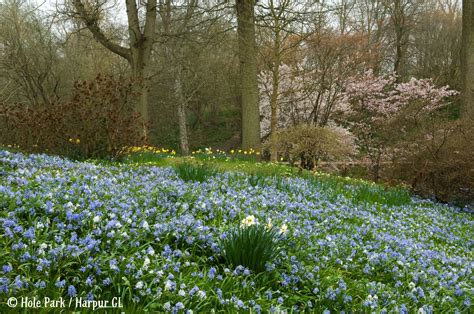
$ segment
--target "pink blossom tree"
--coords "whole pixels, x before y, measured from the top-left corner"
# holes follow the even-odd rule
[[[409,81],[404,83],[396,83],[396,77],[392,74],[384,76],[376,76],[372,71],[368,71],[359,76],[348,79],[343,102],[347,109],[343,114],[344,119],[351,132],[357,137],[357,143],[362,151],[366,153],[370,163],[374,181],[379,180],[380,166],[381,162],[389,157],[389,148],[396,142],[403,141],[410,129],[425,119],[429,119],[430,115],[445,106],[448,98],[458,93],[447,86],[436,87],[431,79],[417,79],[413,78]]]

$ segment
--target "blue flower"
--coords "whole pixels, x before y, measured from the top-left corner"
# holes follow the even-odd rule
[[[66,280],[61,280],[63,281],[57,281],[55,284],[55,286],[59,288],[63,288],[65,286],[66,282]]]
[[[68,288],[68,295],[71,297],[75,297],[77,295],[76,290],[76,288],[72,285],[71,284]]]
[[[20,289],[24,287],[25,285],[26,287],[26,282],[22,281],[20,277],[20,275],[16,276],[15,279],[14,284],[17,289]]]
[[[272,291],[268,290],[265,292],[265,293],[268,300],[272,300]]]
[[[471,305],[471,300],[469,297],[464,300],[464,305],[469,308]]]
[[[196,286],[194,286],[189,292],[189,294],[191,297],[195,295],[199,290],[200,289]]]
[[[31,228],[28,228],[24,234],[25,238],[30,239],[35,239],[35,229],[33,227],[29,227]]]
[[[211,280],[212,279],[215,277],[217,271],[215,267],[212,267],[209,269],[208,276]]]
[[[6,295],[9,291],[8,284],[9,282],[7,278],[5,277],[0,277],[0,293],[5,293]]]
[[[94,296],[92,292],[91,291],[87,293],[86,298],[86,299],[90,301],[93,300],[94,300]]]
[[[3,265],[2,269],[4,274],[6,274],[12,271],[12,269],[11,265]]]

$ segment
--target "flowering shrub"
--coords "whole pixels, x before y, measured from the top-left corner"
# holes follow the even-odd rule
[[[373,178],[376,182],[379,178],[380,165],[383,160],[387,160],[389,153],[389,147],[398,141],[402,140],[409,130],[414,125],[428,119],[431,114],[448,104],[447,99],[457,94],[455,90],[450,90],[448,86],[436,87],[431,80],[427,79],[420,80],[413,78],[408,82],[395,84],[395,76],[391,75],[383,76],[377,76],[371,71],[367,71],[363,75],[349,79],[346,85],[346,89],[342,106],[348,108],[343,114],[350,131],[356,136],[358,145],[370,160]]]
[[[277,98],[277,129],[291,128],[301,124],[305,124],[326,125],[330,119],[330,115],[337,103],[336,102],[340,97],[342,91],[338,84],[331,84],[327,82],[317,82],[316,80],[324,76],[316,69],[313,70],[307,59],[294,65],[283,64],[280,66],[279,81],[279,92]],[[261,118],[261,137],[265,138],[270,134],[271,128],[271,98],[273,91],[273,77],[271,72],[261,72],[259,75],[259,87],[260,99],[259,103]]]
[[[31,296],[55,298],[77,296],[87,300],[108,300],[112,297],[121,297],[125,312],[153,311],[238,312],[292,311],[321,313],[326,309],[337,312],[468,312],[472,310],[473,288],[473,246],[472,231],[474,217],[454,207],[415,199],[403,203],[385,204],[379,199],[354,203],[351,192],[359,187],[358,181],[344,186],[345,195],[327,185],[319,185],[316,179],[286,178],[278,184],[269,177],[265,184],[255,187],[248,184],[244,175],[218,173],[203,182],[183,182],[172,168],[118,164],[107,165],[72,161],[45,155],[29,155],[0,151],[0,300],[6,300],[11,296]],[[248,221],[272,222],[276,232],[286,223],[291,229],[291,240],[265,268],[271,275],[271,280],[262,280],[262,276],[238,266],[234,268],[219,263],[222,254],[221,237],[227,230],[240,227],[243,217],[251,216]],[[10,312],[5,303],[0,303],[0,312]]]

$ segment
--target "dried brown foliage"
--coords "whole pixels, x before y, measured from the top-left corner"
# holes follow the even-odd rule
[[[452,122],[437,123],[433,129],[418,138],[411,138],[410,145],[405,145],[398,153],[399,157],[388,175],[394,178],[402,180],[409,184],[416,193],[426,197],[431,197],[446,202],[456,202],[462,204],[474,203],[474,121],[466,119]]]
[[[142,141],[138,116],[133,106],[137,96],[133,81],[118,79],[108,76],[98,75],[95,80],[78,82],[74,85],[72,99],[68,101],[56,102],[33,107],[22,104],[0,104],[0,145],[17,145],[23,150],[29,152],[46,152],[54,154],[58,154],[80,159],[89,158],[103,158],[115,156],[122,147],[129,145],[141,145]]]

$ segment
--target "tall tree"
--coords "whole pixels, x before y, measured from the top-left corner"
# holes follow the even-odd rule
[[[387,48],[384,44],[387,40],[387,36],[388,10],[384,0],[355,0],[356,2],[352,11],[353,16],[353,20],[352,22],[354,31],[366,34],[367,44],[367,51],[372,57],[372,67],[375,73],[379,73],[383,67],[384,58],[387,52]]]
[[[399,81],[406,76],[406,62],[410,37],[410,33],[416,23],[417,18],[423,3],[423,0],[385,0],[385,5],[390,16],[391,25],[394,35],[394,46],[395,50],[394,59],[393,70],[397,75],[397,81]]]
[[[462,51],[461,55],[462,71],[463,93],[462,101],[463,105],[463,116],[472,117],[474,112],[474,2],[471,0],[463,0],[462,17]]]
[[[271,87],[270,106],[271,110],[270,127],[270,158],[272,162],[277,162],[277,144],[278,112],[281,80],[286,79],[280,77],[280,68],[284,58],[293,51],[296,52],[297,48],[311,33],[310,27],[315,15],[321,15],[320,12],[312,12],[310,7],[306,8],[301,1],[289,0],[269,0],[267,1],[261,1],[258,6],[258,10],[260,21],[259,26],[263,27],[264,41],[269,41],[268,48],[263,50],[265,63],[272,75],[271,82]],[[305,34],[297,31],[302,29],[306,29]]]
[[[236,0],[236,6],[238,29],[238,53],[240,65],[240,84],[241,98],[242,120],[242,148],[247,149],[251,148],[259,150],[261,145],[260,132],[260,119],[258,101],[258,83],[257,55],[255,35],[255,13],[254,8],[255,4],[255,0]]]
[[[184,12],[181,10],[174,10],[177,16],[173,22],[173,0],[159,0],[159,11],[161,19],[163,31],[162,35],[165,39],[163,45],[165,52],[165,56],[170,77],[173,83],[174,99],[177,109],[180,149],[181,154],[185,155],[189,155],[189,145],[187,119],[187,104],[190,100],[185,94],[184,82],[185,62],[184,56],[186,45],[191,35],[191,21],[198,6],[198,0],[186,0]]]
[[[103,10],[104,1],[99,1],[94,4],[88,1],[80,0],[72,0],[75,11],[75,16],[81,19],[97,41],[109,50],[127,60],[131,68],[132,76],[141,83],[141,97],[137,109],[141,116],[141,122],[144,138],[148,139],[148,125],[149,103],[148,98],[149,88],[148,79],[152,48],[155,36],[155,29],[157,14],[157,0],[149,0],[144,3],[141,0],[138,5],[136,0],[125,0],[128,25],[128,45],[124,46],[108,37],[101,26],[100,17]],[[143,5],[145,9],[144,20],[140,21],[143,15],[139,14],[139,5]]]
[[[38,10],[22,0],[8,0],[0,5],[0,85],[9,87],[0,92],[0,102],[25,102],[32,105],[49,104],[53,98],[59,97],[59,88],[62,82],[58,75],[58,64],[60,60],[57,40],[48,23]]]

